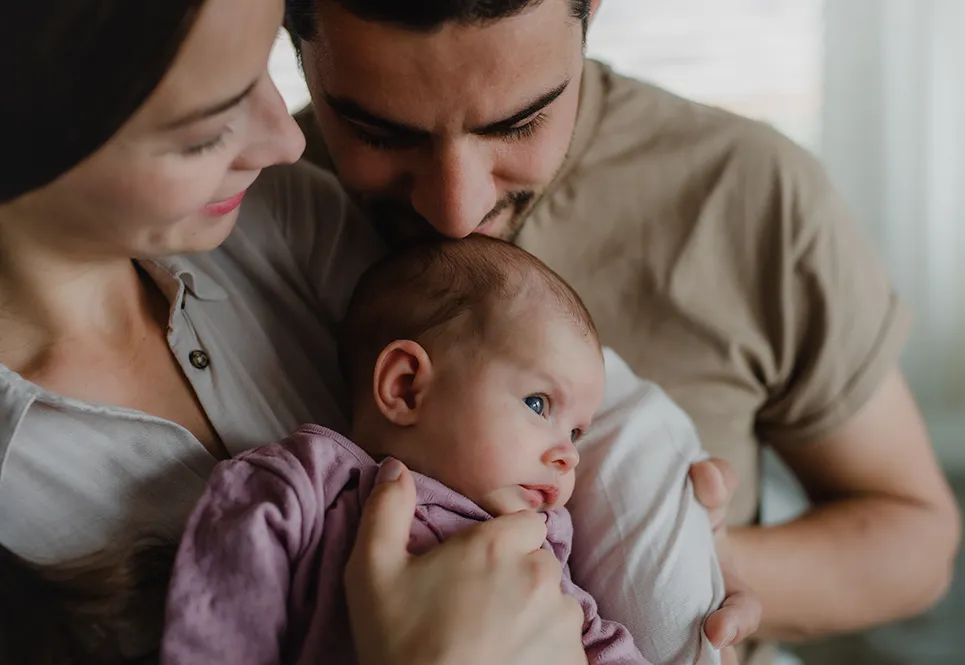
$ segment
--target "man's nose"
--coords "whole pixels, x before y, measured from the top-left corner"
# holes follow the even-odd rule
[[[499,196],[493,179],[491,159],[482,145],[478,145],[475,137],[463,137],[446,143],[436,148],[423,166],[414,176],[411,197],[411,206],[441,234],[453,238],[463,238],[472,233],[497,203]]]
[[[560,472],[565,473],[574,470],[579,463],[580,457],[575,445],[570,441],[566,441],[555,446],[549,450],[544,454],[543,461],[546,464],[552,466]]]

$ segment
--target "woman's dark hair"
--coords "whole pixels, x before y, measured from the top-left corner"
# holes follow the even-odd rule
[[[204,0],[5,0],[0,11],[0,61],[4,69],[0,83],[0,203],[45,185],[93,153],[115,133],[154,90],[172,63]]]
[[[143,537],[73,561],[53,566],[33,564],[0,546],[0,663],[23,665],[152,665],[157,662],[166,593],[177,546],[176,542],[164,538]]]
[[[0,84],[0,203],[50,183],[97,150],[133,115],[162,80],[197,17],[204,0],[5,0],[0,9],[0,61],[4,68]],[[73,561],[57,565],[35,565],[0,545],[0,662],[21,665],[139,665],[156,662],[166,590],[177,544],[163,539],[143,538]]]
[[[546,0],[288,0],[286,26],[291,34],[310,42],[315,34],[317,2],[334,1],[356,16],[369,21],[389,23],[413,30],[425,31],[432,30],[448,22],[469,23],[483,23],[517,15],[540,4]],[[570,3],[572,16],[582,22],[585,34],[588,25],[590,9],[590,0],[566,0]]]

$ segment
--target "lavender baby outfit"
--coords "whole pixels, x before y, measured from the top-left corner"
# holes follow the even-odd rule
[[[173,570],[162,649],[162,665],[352,665],[356,662],[344,598],[343,571],[355,539],[362,508],[373,487],[379,464],[360,448],[337,433],[318,426],[303,426],[282,442],[247,451],[217,466],[188,522]],[[594,599],[571,581],[568,563],[573,533],[569,512],[562,509],[547,514],[547,544],[563,565],[562,591],[578,599],[584,611],[583,641],[590,665],[647,665],[627,629],[617,623],[600,619]],[[427,476],[416,474],[417,504],[408,550],[417,555],[472,525],[491,517],[468,499]]]

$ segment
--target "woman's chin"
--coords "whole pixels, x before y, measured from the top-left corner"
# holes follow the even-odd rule
[[[177,254],[198,253],[209,252],[219,247],[229,236],[233,230],[238,220],[238,211],[236,210],[216,218],[201,216],[196,217],[179,224],[177,229],[163,236],[154,238],[141,256],[147,255],[157,258]]]

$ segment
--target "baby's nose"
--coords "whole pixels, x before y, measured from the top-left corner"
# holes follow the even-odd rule
[[[574,470],[578,464],[580,459],[579,454],[575,446],[572,442],[568,441],[567,442],[557,445],[546,452],[543,459],[544,463],[552,466],[560,472],[565,473]]]

